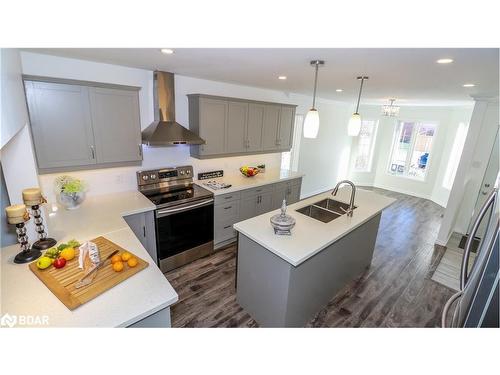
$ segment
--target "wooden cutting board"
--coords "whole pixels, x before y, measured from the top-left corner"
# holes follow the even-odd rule
[[[65,306],[72,310],[93,299],[118,284],[135,274],[148,267],[148,263],[134,254],[103,237],[99,237],[92,240],[98,247],[101,260],[103,260],[111,253],[116,250],[120,250],[120,254],[126,251],[133,255],[138,261],[137,267],[129,267],[124,261],[124,269],[120,272],[115,272],[109,262],[100,269],[96,271],[96,275],[92,283],[77,290],[74,285],[83,275],[83,270],[78,267],[78,260],[79,250],[77,249],[75,258],[67,262],[63,268],[57,269],[52,266],[43,270],[38,269],[35,261],[28,266],[32,271],[51,291]]]

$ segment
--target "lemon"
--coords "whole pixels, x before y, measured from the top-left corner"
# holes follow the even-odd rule
[[[67,261],[72,260],[75,256],[75,249],[71,247],[66,247],[68,248],[63,249],[60,254],[60,257],[64,258]]]
[[[36,264],[39,269],[45,269],[52,265],[52,259],[48,257],[44,256],[42,256],[37,262]]]

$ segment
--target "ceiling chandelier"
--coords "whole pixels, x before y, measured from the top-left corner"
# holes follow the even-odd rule
[[[399,106],[394,106],[394,104],[393,104],[396,99],[388,99],[390,100],[390,104],[388,105],[383,105],[382,108],[382,115],[384,116],[391,117],[395,117],[399,116],[399,112],[400,108]]]
[[[315,101],[317,85],[318,70],[319,66],[324,65],[324,61],[320,60],[314,60],[309,63],[313,66],[315,66],[315,71],[314,86],[312,108],[308,112],[305,119],[303,129],[303,133],[305,138],[316,138],[318,134],[319,128],[319,114],[315,106]]]
[[[361,126],[361,117],[359,113],[358,113],[360,101],[361,96],[363,87],[364,80],[366,80],[370,77],[366,76],[360,76],[356,78],[361,81],[359,93],[357,103],[356,110],[351,117],[348,124],[348,135],[351,136],[358,136],[360,132]]]

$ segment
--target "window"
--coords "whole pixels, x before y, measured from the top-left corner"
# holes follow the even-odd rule
[[[442,185],[445,189],[451,190],[455,177],[462,152],[465,143],[467,132],[467,127],[464,123],[460,123],[457,130],[448,163]]]
[[[370,172],[371,168],[373,153],[378,122],[371,120],[363,120],[361,126],[360,132],[357,141],[357,146],[355,158],[354,163],[354,170],[358,172]]]
[[[304,117],[303,115],[296,115],[295,119],[293,139],[291,150],[288,152],[283,152],[281,156],[281,169],[296,171],[298,170],[299,151]]]
[[[432,123],[427,123],[400,121],[396,127],[388,171],[391,175],[402,176],[424,180],[429,166],[429,161],[432,144],[437,125]]]

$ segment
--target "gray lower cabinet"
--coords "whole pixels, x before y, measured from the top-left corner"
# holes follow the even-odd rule
[[[123,218],[152,258],[158,264],[157,250],[156,241],[156,233],[155,224],[154,211],[148,211],[148,212],[130,215]]]
[[[258,187],[221,195],[217,195],[215,198],[214,217],[214,242],[216,248],[223,246],[235,240],[237,235],[236,231],[232,227],[234,223],[241,221],[246,220],[281,207],[283,198],[287,199],[288,205],[297,202],[300,198],[301,177],[292,180]]]
[[[39,173],[47,173],[81,169],[89,169],[98,166],[117,166],[140,162],[142,158],[140,119],[139,115],[138,88],[59,79],[30,77],[25,77],[24,81],[34,146]]]
[[[141,131],[140,126],[136,125],[140,123],[138,95],[135,91],[91,87],[89,89],[92,120],[94,131],[96,147],[96,155],[98,163],[113,163],[127,161],[138,161],[142,160],[142,148]]]
[[[243,155],[255,153],[274,152],[281,152],[291,149],[296,106],[273,103],[261,102],[243,99],[212,96],[200,94],[188,94],[189,104],[189,128],[206,141],[205,145],[194,145],[190,146],[191,156],[198,158],[210,158],[228,155]]]
[[[55,168],[79,166],[91,166],[96,164],[94,137],[88,97],[88,87],[74,85],[26,81],[25,86],[34,146],[39,169],[48,168]]]

